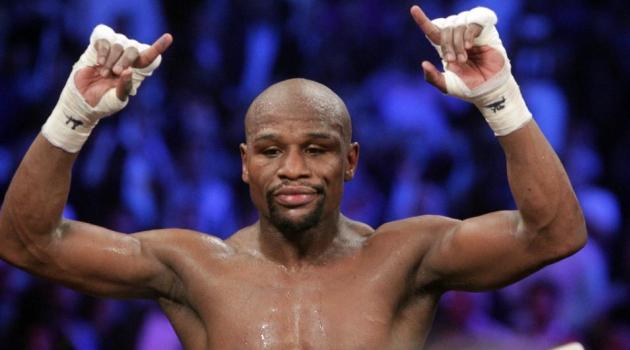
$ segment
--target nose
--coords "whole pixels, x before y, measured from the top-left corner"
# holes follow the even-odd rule
[[[288,150],[285,154],[282,160],[280,167],[277,172],[278,177],[285,179],[293,180],[297,179],[306,178],[310,177],[311,173],[305,158],[305,156],[301,151],[297,150]]]

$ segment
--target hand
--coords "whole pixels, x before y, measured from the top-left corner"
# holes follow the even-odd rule
[[[480,46],[474,45],[474,39],[481,34],[483,27],[474,23],[466,25],[439,27],[428,18],[419,6],[413,6],[410,11],[412,17],[433,45],[438,46],[441,50],[445,68],[454,73],[472,90],[487,81],[501,70],[506,62],[501,52],[487,45]],[[448,93],[444,75],[429,61],[423,61],[422,66],[426,81],[433,85],[444,93]]]
[[[116,87],[116,95],[122,101],[126,100],[132,88],[132,68],[144,68],[148,66],[160,55],[166,51],[173,41],[173,37],[168,33],[163,35],[148,48],[140,52],[134,47],[129,47],[125,49],[119,44],[112,44],[108,41],[104,39],[97,40],[94,44],[94,48],[97,53],[97,65],[83,68],[78,71],[75,76],[75,85],[86,101],[90,106],[95,107],[99,102],[105,93],[111,89]]]

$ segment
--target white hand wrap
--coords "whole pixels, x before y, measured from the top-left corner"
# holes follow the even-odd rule
[[[120,44],[124,49],[134,46],[141,52],[150,46],[130,39],[123,35],[115,33],[111,28],[101,24],[95,27],[91,35],[89,46],[74,65],[69,77],[62,91],[57,104],[42,129],[42,134],[50,143],[71,153],[75,153],[79,151],[100,119],[111,115],[119,111],[127,105],[128,99],[121,101],[116,95],[115,87],[106,92],[95,107],[90,106],[78,90],[75,83],[75,75],[80,69],[97,66],[97,52],[94,45],[97,40],[102,39],[109,41],[111,45]],[[130,95],[135,95],[139,86],[145,78],[151,75],[161,62],[161,56],[158,56],[149,66],[141,69],[132,68],[132,86]]]
[[[507,135],[522,126],[533,117],[523,99],[518,86],[511,73],[511,65],[496,29],[497,17],[492,10],[482,7],[478,7],[446,18],[438,18],[431,21],[439,28],[454,27],[462,25],[477,24],[483,27],[482,31],[478,37],[474,39],[473,45],[480,46],[488,46],[498,51],[504,57],[504,67],[490,79],[474,89],[470,89],[459,76],[448,69],[448,62],[444,60],[441,47],[432,43],[442,60],[447,91],[449,95],[455,96],[475,104],[497,136]]]

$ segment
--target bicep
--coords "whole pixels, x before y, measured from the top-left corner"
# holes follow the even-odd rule
[[[518,211],[499,211],[461,221],[453,220],[442,234],[435,236],[424,256],[418,276],[430,276],[434,284],[441,290],[461,290],[478,291],[501,287],[517,280],[541,268],[552,261],[556,255],[547,252],[543,235],[528,231]]]
[[[175,283],[175,275],[156,253],[156,246],[160,241],[158,237],[164,233],[153,231],[129,235],[116,232],[94,225],[81,222],[65,220],[59,225],[46,247],[38,247],[36,254],[31,254],[31,261],[23,267],[38,275],[61,283],[75,289],[94,295],[116,297],[139,297],[154,298],[168,293],[170,284]]]

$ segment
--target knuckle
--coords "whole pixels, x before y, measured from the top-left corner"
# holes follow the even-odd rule
[[[122,45],[117,43],[113,45],[112,45],[111,49],[113,50],[111,51],[118,52],[122,52],[124,49]]]
[[[124,56],[126,59],[133,60],[139,56],[139,52],[137,48],[133,47],[130,47],[125,50]]]
[[[110,46],[109,42],[104,39],[98,39],[94,44],[94,46],[98,53],[103,54],[107,52],[110,48]]]
[[[109,47],[110,45],[109,41],[105,39],[99,39],[94,43],[98,46],[103,47]]]

